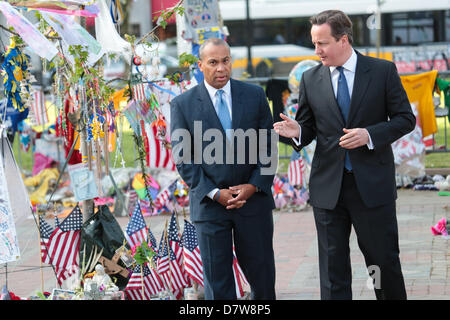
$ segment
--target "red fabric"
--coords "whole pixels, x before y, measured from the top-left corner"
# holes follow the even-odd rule
[[[15,295],[13,292],[9,291],[9,293],[11,300],[21,300],[21,298]]]
[[[149,143],[148,138],[145,129],[145,125],[143,120],[140,120],[141,132],[143,138],[143,142],[146,153],[146,158],[147,166],[149,166],[150,162],[149,154],[150,156]]]
[[[75,130],[73,126],[67,117],[67,113],[71,111],[70,108],[71,106],[70,101],[66,94],[64,114],[60,114],[57,119],[56,128],[55,127],[56,136],[64,136],[64,144],[65,156],[67,160],[67,158],[71,148],[74,141],[74,136]],[[74,149],[71,157],[67,163],[71,165],[81,163],[82,159],[82,155],[79,151]],[[63,118],[66,124],[66,130],[63,129]]]
[[[158,17],[161,15],[161,11],[174,6],[180,1],[178,0],[152,0],[151,6],[152,14],[152,18]],[[176,18],[174,14],[171,19],[167,22],[170,24],[175,24],[176,22]]]

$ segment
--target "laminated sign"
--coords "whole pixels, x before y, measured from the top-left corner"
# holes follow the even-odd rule
[[[71,183],[75,198],[75,201],[79,202],[80,201],[92,199],[99,196],[98,193],[98,189],[95,181],[94,172],[90,170],[85,164],[79,164],[70,166],[69,171]]]
[[[3,150],[0,154],[0,264],[16,261],[20,256],[18,240],[15,227],[13,211],[12,210],[10,196],[8,189],[8,185],[5,173],[5,154],[11,151],[8,141],[3,135],[3,129],[0,129],[0,133],[2,149]],[[6,143],[9,146],[5,146]]]
[[[184,3],[185,13],[184,15],[186,27],[187,37],[193,38],[195,43],[199,43],[199,35],[197,31],[199,29],[207,30],[211,30],[211,28],[218,28],[219,24],[219,9],[217,0],[185,0]]]
[[[33,51],[37,55],[50,61],[57,55],[58,51],[54,44],[47,39],[44,35],[42,35],[36,27],[20,13],[7,2],[5,1],[0,1],[0,10],[6,18],[8,22],[26,43]]]

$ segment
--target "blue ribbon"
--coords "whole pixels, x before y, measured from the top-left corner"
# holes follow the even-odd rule
[[[149,84],[149,87],[152,86],[156,87],[157,89],[170,94],[174,96],[178,96],[175,93],[167,89],[161,87],[152,82],[147,83]]]

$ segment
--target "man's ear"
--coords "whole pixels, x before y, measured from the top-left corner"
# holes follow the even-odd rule
[[[202,71],[203,73],[202,66],[202,61],[199,59],[197,62],[198,66],[201,72]]]
[[[349,42],[348,35],[345,34],[341,37],[343,45],[348,44],[349,44]]]

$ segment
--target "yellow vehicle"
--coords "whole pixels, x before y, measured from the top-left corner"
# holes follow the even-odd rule
[[[313,49],[291,44],[287,44],[285,45],[266,45],[252,46],[251,48],[252,62],[254,73],[253,77],[280,77],[287,76],[292,68],[301,60],[310,59],[317,59]],[[247,70],[247,47],[243,46],[238,46],[234,47],[231,47],[231,54],[233,61],[233,78],[241,78]]]
[[[251,47],[252,61],[254,72],[253,77],[287,77],[294,66],[299,62],[305,60],[319,60],[315,54],[314,49],[291,44],[284,45],[260,45]],[[247,47],[243,46],[231,47],[231,54],[233,61],[233,77],[238,79],[244,77],[244,72],[247,72]],[[355,48],[364,54],[377,57],[376,48]],[[388,51],[382,50],[379,57],[385,59],[392,61],[392,52]]]

